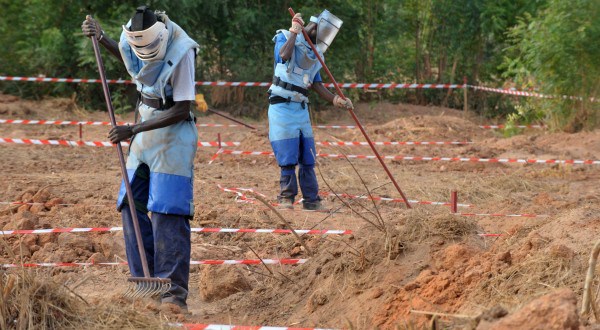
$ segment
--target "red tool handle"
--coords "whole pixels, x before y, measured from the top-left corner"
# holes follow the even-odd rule
[[[352,109],[348,108],[348,110],[377,158],[381,164],[393,184],[400,194],[407,208],[411,208],[410,204],[383,160],[377,151],[375,147],[358,118]],[[322,59],[318,52],[318,51],[305,30],[302,28],[303,35],[305,39],[309,44],[323,68],[334,85],[338,95],[344,99],[346,98],[340,88],[332,74]],[[291,6],[288,10],[293,18],[295,14]]]
[[[125,187],[132,219],[139,253],[145,278],[150,278],[150,274],[146,259],[145,248],[144,248],[135,205],[126,167],[121,143],[115,144],[119,159],[121,172]],[[104,96],[112,127],[117,126],[107,81],[105,75],[105,71],[102,58],[100,52],[98,41],[95,36],[91,36],[91,39],[96,60],[103,88]]]

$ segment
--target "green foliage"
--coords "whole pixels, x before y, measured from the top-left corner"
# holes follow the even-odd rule
[[[503,133],[505,137],[509,137],[519,133],[523,130],[517,126],[520,125],[528,125],[536,123],[542,122],[545,116],[545,112],[531,103],[525,103],[523,104],[517,104],[515,107],[516,112],[512,113],[508,115]]]
[[[290,28],[289,6],[303,14],[305,20],[326,8],[345,21],[325,60],[339,82],[379,82],[462,83],[465,76],[471,84],[486,84],[496,87],[538,88],[540,92],[555,95],[573,95],[598,98],[600,66],[600,8],[594,0],[495,0],[306,0],[301,2],[286,0],[257,1],[237,0],[151,0],[145,2],[153,8],[165,10],[171,19],[185,29],[201,46],[196,69],[196,80],[269,81],[272,75],[273,59],[273,36],[277,30]],[[90,41],[81,34],[80,25],[89,13],[100,22],[107,35],[118,41],[121,29],[141,2],[105,0],[25,0],[21,2],[0,0],[4,15],[0,23],[0,75],[97,78],[98,73]],[[516,105],[543,110],[554,127],[570,127],[574,130],[594,125],[598,103],[564,99],[520,99]],[[0,86],[3,91],[29,97],[48,95],[69,96],[75,93],[79,102],[93,108],[104,108],[100,84],[56,84],[3,82]],[[462,109],[461,91],[431,90],[381,90],[368,92],[353,90],[348,92],[355,99],[445,105]],[[266,108],[265,88],[231,89],[225,92],[216,88],[198,88],[206,95],[208,102],[236,109],[236,115],[255,115]],[[469,107],[488,117],[506,116],[514,112],[509,121],[524,120],[521,108],[515,108],[515,98],[487,93],[471,93]],[[130,79],[121,62],[102,51],[108,79]],[[110,85],[114,104],[131,104],[135,92],[133,86]],[[311,100],[318,107],[324,103],[313,96]]]
[[[552,99],[547,99],[542,102],[537,102],[548,116],[549,122],[553,127],[573,131],[595,126],[598,103],[590,102],[590,98],[598,98],[600,94],[600,48],[598,41],[600,37],[600,7],[596,1],[578,0],[570,1],[550,0],[539,16],[525,15],[509,32],[512,44],[504,61],[505,77],[512,78],[522,87],[538,87],[540,93],[558,96]],[[562,98],[563,95],[576,96],[581,99]]]

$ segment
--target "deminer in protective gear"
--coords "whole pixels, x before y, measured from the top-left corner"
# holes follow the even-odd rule
[[[194,216],[193,191],[193,163],[197,147],[198,135],[191,109],[195,97],[194,62],[199,45],[193,40],[163,12],[153,11],[144,5],[137,8],[131,19],[123,26],[119,43],[106,35],[97,21],[88,16],[82,24],[83,35],[95,38],[113,55],[123,62],[136,85],[139,96],[136,109],[142,119],[133,125],[125,125],[112,128],[109,133],[109,140],[114,143],[132,139],[126,166],[131,185],[146,254],[139,256],[134,229],[123,182],[118,197],[117,208],[121,212],[124,231],[127,257],[131,276],[144,277],[140,258],[146,258],[151,277],[170,278],[172,286],[161,298],[162,304],[174,304],[186,310],[187,303],[191,247],[191,232],[189,220]]]
[[[274,76],[269,91],[269,137],[280,171],[280,191],[278,201],[283,208],[292,208],[298,192],[298,180],[303,198],[303,208],[309,210],[318,210],[323,209],[318,193],[319,189],[314,167],[316,154],[314,138],[308,109],[309,105],[308,92],[311,88],[322,98],[338,107],[353,108],[352,102],[331,93],[323,84],[319,71],[322,66],[308,43],[304,38],[302,31],[304,24],[301,14],[297,13],[293,18],[289,30],[278,30],[274,38]],[[325,9],[320,15],[311,17],[305,29],[311,40],[315,44],[321,58],[332,42],[342,24],[341,20]],[[296,165],[300,166],[296,176]]]

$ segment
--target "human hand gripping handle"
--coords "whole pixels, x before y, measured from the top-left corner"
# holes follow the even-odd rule
[[[104,36],[104,32],[101,28],[100,24],[94,19],[89,15],[87,15],[85,20],[82,22],[82,26],[81,26],[83,34],[88,37],[96,36],[96,40],[100,41],[103,37]]]
[[[109,132],[108,137],[111,142],[111,143],[115,144],[120,142],[126,140],[130,139],[135,133],[134,132],[134,128],[135,126],[126,125],[122,125],[120,126],[116,126],[112,128]]]
[[[291,32],[297,34],[301,33],[304,26],[304,22],[301,16],[301,13],[296,13],[293,17],[290,29],[288,30]]]
[[[348,98],[343,98],[338,95],[335,95],[333,100],[333,104],[338,107],[343,108],[350,109],[354,109],[354,107],[352,101]]]

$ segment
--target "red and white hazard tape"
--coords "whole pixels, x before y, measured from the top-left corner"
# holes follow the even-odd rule
[[[0,119],[0,124],[14,124],[37,125],[75,125],[108,126],[112,124],[110,122],[102,121],[80,121],[58,120],[36,120],[14,119]],[[206,123],[204,124],[196,124],[197,127],[238,127],[241,125],[233,124],[218,124]],[[117,125],[125,125],[129,124],[131,125],[134,123],[122,122],[117,122]]]
[[[388,146],[403,145],[459,145],[472,144],[475,142],[463,141],[431,141],[433,142],[425,141],[408,141],[404,142],[392,141],[385,141],[383,142],[373,142],[374,145]],[[325,141],[323,142],[316,142],[316,145],[325,146],[369,146],[368,142],[358,141],[351,141],[341,142],[343,141],[333,142]]]
[[[357,128],[357,126],[351,125],[316,125],[312,127],[314,128],[325,129],[353,129]]]
[[[600,160],[564,160],[550,159],[548,160],[532,159],[500,158],[488,158],[466,157],[439,157],[417,156],[382,156],[383,159],[413,161],[438,161],[461,162],[475,162],[498,163],[513,163],[536,164],[575,164],[596,165],[600,164]],[[342,159],[346,158],[355,159],[376,159],[376,156],[372,155],[354,155],[334,154],[320,153],[316,155],[319,157],[338,158]],[[223,150],[222,154],[243,155],[260,155],[273,156],[273,152],[251,151]]]
[[[484,233],[480,233],[482,234],[477,234],[478,236],[483,237],[499,237],[505,235],[503,234]]]
[[[511,214],[489,213],[453,213],[451,214],[462,216],[474,216],[495,217],[522,217],[533,218],[548,217],[548,215],[528,214]]]
[[[562,96],[554,95],[549,95],[531,92],[522,91],[510,89],[502,89],[479,86],[468,85],[468,87],[472,88],[475,90],[481,90],[489,92],[493,92],[497,93],[513,95],[522,96],[532,97],[553,99],[554,98],[559,98],[577,100],[581,100],[584,98],[575,96],[561,95]],[[596,102],[600,101],[599,99],[590,98],[589,100],[592,102]]]
[[[103,126],[108,126],[112,123],[103,121],[83,121],[61,120],[37,120],[15,119],[0,119],[0,124],[14,124],[37,125],[80,125]],[[316,125],[312,128],[329,129],[354,129],[358,126],[350,125]],[[202,123],[204,124],[196,124],[197,127],[239,127],[241,125],[233,124]],[[474,142],[405,142],[402,144],[465,144],[472,143]],[[485,129],[502,129],[506,128],[506,125],[481,125],[478,127]],[[543,125],[515,125],[516,128],[547,128]],[[133,124],[127,122],[117,122],[117,125]],[[323,142],[326,143],[338,143],[336,142]]]
[[[28,144],[39,145],[51,145],[74,146],[84,146],[107,147],[111,147],[114,145],[110,142],[102,141],[80,141],[58,140],[24,139],[0,138],[0,143]],[[219,146],[219,141],[199,141],[198,144],[199,147],[210,147],[229,146],[239,146],[241,142],[235,142],[221,141]],[[122,146],[127,146],[130,144],[127,142],[121,142]]]
[[[506,128],[506,125],[481,125],[478,127],[485,129],[502,129]],[[543,129],[547,127],[543,125],[516,125],[512,127],[519,128],[538,128]]]
[[[0,124],[14,124],[37,125],[75,125],[108,126],[112,123],[105,121],[83,121],[61,120],[38,120],[16,119],[0,119]],[[198,127],[239,127],[242,125],[234,124],[228,124],[206,123],[195,124]],[[353,129],[357,126],[349,125],[317,125],[313,128],[321,128],[325,129],[336,128]],[[122,122],[117,122],[117,125],[133,124],[134,123]]]
[[[384,84],[376,83],[343,83],[337,85],[342,88],[360,88],[364,89],[368,88],[381,89],[462,89],[467,85],[455,84],[404,84],[388,83]],[[37,82],[68,83],[101,83],[100,79],[60,78],[32,77],[4,76],[0,76],[0,81],[14,81]],[[195,85],[206,86],[243,87],[267,87],[271,86],[271,82],[240,82],[210,81],[198,81]],[[106,80],[110,84],[132,84],[132,80]],[[325,87],[334,87],[333,83],[324,83]]]
[[[13,119],[15,120],[9,119],[0,119],[0,124],[15,124],[38,125],[85,125],[100,126],[104,126],[111,125],[111,122],[93,121],[76,121],[54,120],[33,120]],[[129,124],[126,122],[117,122],[117,125],[124,125]]]
[[[246,260],[208,260],[190,261],[190,265],[235,265],[239,264],[248,265],[273,264],[291,265],[296,264],[302,264],[306,263],[308,259],[248,259]],[[59,262],[55,263],[34,263],[12,264],[2,264],[1,267],[4,268],[39,267],[74,267],[97,266],[114,266],[127,265],[127,262]]]
[[[54,206],[73,206],[77,205],[86,206],[98,207],[109,206],[114,206],[114,204],[81,204],[65,203],[62,203],[58,204],[51,204]],[[0,204],[9,205],[44,205],[47,203],[37,202],[0,202]]]
[[[173,323],[167,324],[172,327],[178,327],[183,328],[187,330],[333,330],[335,329],[313,328],[284,327],[272,326],[245,326],[231,325],[209,324],[195,324]]]
[[[122,231],[123,227],[99,227],[97,228],[59,228],[45,229],[23,230],[0,230],[0,235],[42,234],[55,233],[71,233],[94,232],[107,232]],[[261,233],[284,234],[291,234],[293,231],[286,229],[264,229],[232,228],[208,228],[201,227],[197,228],[191,228],[191,232],[208,233]],[[316,235],[325,235],[329,234],[340,235],[348,235],[352,234],[352,230],[295,230],[295,233],[299,234]]]
[[[15,81],[38,82],[42,82],[65,83],[101,83],[102,81],[98,79],[91,79],[69,78],[57,78],[35,77],[30,77],[8,76],[0,76],[0,81]],[[129,84],[133,83],[129,80],[125,80],[120,79],[116,80],[107,80],[107,83],[114,84]]]
[[[394,198],[389,198],[374,196],[362,196],[346,194],[338,194],[338,196],[346,198],[354,199],[358,198],[359,199],[363,199],[379,201],[401,202],[404,203],[404,199]],[[448,202],[421,201],[413,200],[408,200],[408,202],[412,204],[431,205],[452,206],[452,203]],[[333,196],[334,194],[330,192],[325,192],[321,191],[318,195],[327,196]],[[466,207],[471,208],[475,206],[469,204],[455,204],[459,207]]]
[[[252,192],[259,195],[264,198],[269,198],[263,194],[258,192],[253,189],[249,188],[228,188],[224,187],[217,183],[217,187],[224,192],[231,192],[236,194],[239,199],[238,202],[247,203],[256,203],[256,199],[249,197],[248,198],[244,192]],[[278,206],[281,204],[277,203],[269,203],[273,206]],[[298,200],[293,204],[299,204],[302,200]]]

